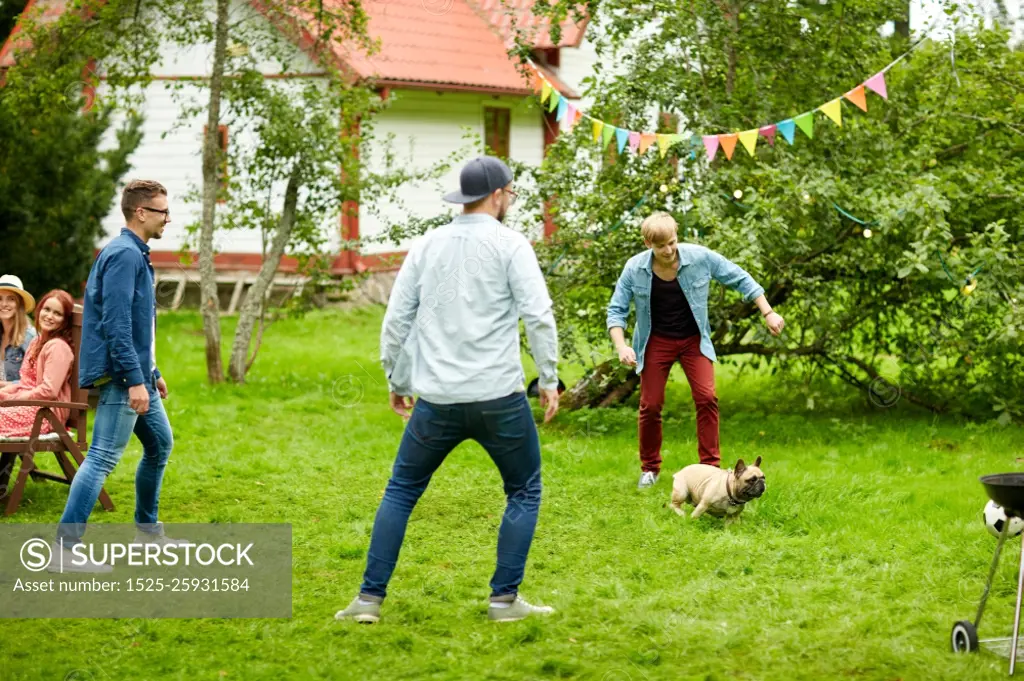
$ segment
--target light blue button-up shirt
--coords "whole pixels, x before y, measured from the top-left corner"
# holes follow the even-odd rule
[[[678,244],[679,264],[677,279],[691,309],[701,335],[700,352],[714,362],[718,360],[711,340],[707,305],[710,281],[713,279],[741,293],[747,303],[764,294],[764,289],[744,270],[721,255],[705,247],[692,244]],[[631,302],[635,303],[637,320],[632,339],[632,346],[637,358],[636,373],[643,371],[644,354],[651,330],[651,291],[653,272],[653,251],[649,249],[632,257],[626,264],[618,281],[607,310],[607,328],[625,328]]]
[[[532,355],[538,368],[541,389],[557,388],[558,341],[551,300],[535,254],[527,238],[485,214],[463,214],[447,225],[431,231],[410,249],[392,288],[381,334],[381,360],[391,391],[404,396],[417,395],[431,403],[444,404],[486,401],[526,389],[520,347],[519,320],[523,319]]]

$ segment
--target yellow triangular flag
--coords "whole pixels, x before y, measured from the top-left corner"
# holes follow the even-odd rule
[[[552,92],[552,87],[546,80],[542,82],[540,100],[542,104],[546,102],[550,96]]]
[[[839,126],[842,127],[841,98],[837,98],[829,102],[820,106],[819,109]]]
[[[753,157],[759,132],[757,128],[738,133],[739,140],[747,150],[750,155]]]
[[[598,120],[594,119],[592,123],[593,142],[597,143],[601,138],[604,125],[603,121]]]
[[[672,135],[666,134],[658,134],[657,137],[661,157],[664,158],[666,154],[671,143]]]

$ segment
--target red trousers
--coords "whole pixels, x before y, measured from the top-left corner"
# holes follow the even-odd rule
[[[696,427],[700,463],[719,466],[719,412],[714,380],[714,363],[699,352],[700,334],[681,340],[652,335],[645,348],[643,369],[641,373],[641,390],[639,416],[639,447],[642,470],[659,473],[661,468],[662,422],[661,414],[665,398],[666,385],[671,369],[677,360],[681,363],[690,386],[696,410]]]

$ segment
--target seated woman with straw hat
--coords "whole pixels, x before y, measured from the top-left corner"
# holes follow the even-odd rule
[[[0,335],[0,388],[19,381],[21,367],[29,345],[36,336],[36,332],[27,314],[32,312],[35,306],[35,300],[24,288],[21,280],[17,276],[6,274],[0,277]]]

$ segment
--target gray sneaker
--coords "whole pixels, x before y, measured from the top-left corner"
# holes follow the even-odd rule
[[[346,620],[352,620],[359,623],[370,624],[377,623],[380,618],[380,606],[383,599],[378,597],[361,594],[354,599],[347,608],[336,613],[335,619],[339,621]]]
[[[652,487],[656,484],[659,476],[658,474],[650,471],[644,471],[641,476],[636,489],[644,489]]]
[[[554,608],[547,606],[536,606],[529,603],[518,595],[513,594],[505,596],[491,597],[488,612],[489,620],[499,622],[519,621],[533,615],[548,615],[554,613]],[[506,603],[509,605],[502,607],[495,607],[500,603]]]

